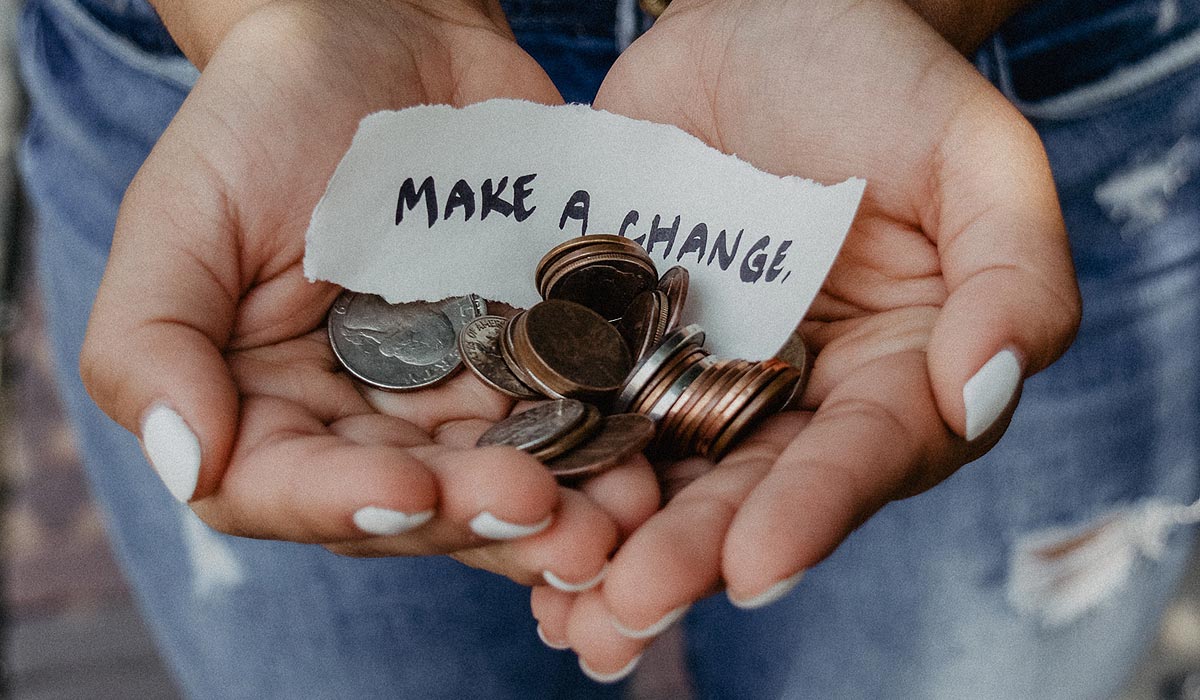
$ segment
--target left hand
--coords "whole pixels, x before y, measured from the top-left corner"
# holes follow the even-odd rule
[[[1041,143],[1031,126],[967,61],[899,0],[676,0],[656,25],[621,56],[601,88],[595,107],[685,129],[716,148],[778,175],[798,175],[829,183],[855,175],[868,179],[867,193],[843,250],[802,328],[817,360],[801,411],[776,415],[713,469],[696,458],[670,467],[703,474],[622,544],[601,587],[577,596],[540,587],[533,595],[533,610],[547,639],[568,643],[595,674],[617,674],[649,643],[616,629],[659,631],[657,621],[724,586],[742,607],[762,606],[784,594],[802,572],[827,557],[852,530],[889,502],[927,490],[996,443],[1013,413],[1022,378],[1046,367],[1066,349],[1079,323],[1080,302],[1055,189]]]

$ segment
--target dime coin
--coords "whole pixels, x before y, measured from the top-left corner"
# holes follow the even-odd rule
[[[591,439],[569,452],[547,462],[547,466],[558,479],[575,480],[600,473],[625,461],[643,449],[654,436],[654,424],[649,418],[635,414],[617,414],[602,419],[599,429]]]
[[[409,391],[433,386],[451,376],[461,366],[456,337],[459,330],[471,320],[486,313],[486,303],[475,294],[439,302],[414,302],[390,304],[380,296],[346,291],[335,302],[328,316],[328,332],[334,353],[345,368],[358,379],[377,388],[394,391]]]
[[[458,335],[459,349],[463,362],[469,370],[487,386],[509,397],[520,400],[534,400],[542,398],[541,394],[524,383],[511,371],[502,354],[500,346],[501,337],[508,322],[505,318],[497,316],[483,316],[468,323]]]
[[[601,316],[586,307],[565,300],[548,300],[535,305],[522,315],[512,334],[515,357],[539,384],[567,397],[607,400],[616,392],[632,365],[630,354],[619,332]]]
[[[680,324],[688,293],[690,276],[686,268],[679,266],[674,266],[666,271],[658,282],[657,289],[665,295],[667,300],[666,307],[668,314],[665,333],[669,333],[675,330]]]
[[[613,408],[619,411],[625,411],[645,388],[647,384],[670,358],[683,347],[693,345],[698,348],[703,346],[706,335],[700,326],[692,324],[679,329],[670,335],[648,356],[639,361],[627,377],[621,388]]]
[[[570,399],[562,399],[545,403],[513,415],[493,425],[477,440],[476,447],[508,445],[529,453],[543,448],[568,433],[588,416],[587,406],[581,402]]]

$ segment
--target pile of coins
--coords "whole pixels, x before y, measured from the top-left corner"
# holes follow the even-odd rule
[[[699,326],[689,325],[673,333],[633,370],[624,384],[614,406],[615,410],[626,410],[649,417],[658,426],[654,449],[657,456],[677,458],[697,454],[717,463],[757,422],[789,405],[803,385],[804,371],[776,358],[761,362],[717,360],[702,347],[706,336]]]
[[[509,318],[487,314],[486,304],[475,294],[435,303],[387,304],[377,297],[347,292],[335,304],[329,316],[329,334],[337,357],[355,377],[381,389],[406,390],[428,387],[448,377],[462,363],[488,387],[517,400],[555,399],[499,422],[480,439],[479,446],[505,444],[526,451],[546,464],[561,479],[570,480],[597,473],[647,447],[658,459],[701,455],[716,463],[758,423],[792,403],[805,386],[807,359],[803,343],[796,335],[777,357],[761,362],[717,359],[704,349],[705,333],[697,325],[680,326],[689,284],[687,269],[675,266],[659,277],[653,261],[639,245],[621,236],[594,234],[568,240],[552,249],[535,267],[534,283],[543,301]]]
[[[602,417],[597,407],[571,399],[561,399],[542,404],[497,423],[479,438],[476,446],[508,445],[529,453],[544,463],[560,481],[575,481],[597,474],[624,461],[645,448],[654,437],[654,423],[647,417],[634,414],[621,414]]]

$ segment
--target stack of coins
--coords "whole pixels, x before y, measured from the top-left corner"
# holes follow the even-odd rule
[[[641,246],[624,237],[605,234],[592,234],[571,239],[553,248],[541,259],[535,270],[535,284],[540,295],[544,300],[557,299],[572,301],[592,309],[609,321],[616,321],[622,318],[634,299],[644,291],[654,289],[659,279],[653,261]]]
[[[658,457],[675,458],[696,454],[717,462],[750,430],[764,419],[788,405],[802,388],[805,380],[805,371],[777,358],[759,362],[719,360],[703,348],[705,334],[697,325],[690,325],[677,330],[634,368],[623,385],[614,405],[615,410],[626,410],[649,417],[658,426],[653,450]]]
[[[761,362],[718,359],[704,348],[705,332],[696,325],[680,326],[690,281],[685,267],[673,267],[659,278],[654,262],[639,245],[621,236],[594,234],[565,241],[545,255],[535,269],[535,283],[543,301],[511,318],[487,315],[485,302],[474,294],[435,303],[388,304],[377,296],[347,292],[338,299],[329,315],[329,334],[336,356],[355,377],[380,389],[407,390],[429,387],[451,375],[462,364],[491,389],[518,400],[557,399],[499,422],[480,439],[479,445],[505,444],[521,449],[543,461],[560,479],[569,480],[598,473],[650,445],[652,454],[665,459],[701,455],[716,463],[766,416],[795,405],[806,380],[808,356],[798,333],[772,359]]]
[[[596,475],[628,459],[645,448],[654,436],[654,424],[649,418],[634,414],[621,414],[602,417],[596,407],[571,399],[561,399],[542,404],[512,416],[494,425],[479,438],[476,446],[508,445],[526,452],[543,462],[560,481],[573,481]]]
[[[604,406],[610,403],[633,364],[627,345],[615,327],[589,308],[564,300],[547,300],[519,313],[510,320],[494,316],[483,316],[466,325],[459,337],[460,353],[469,369],[487,385],[512,398],[529,399],[542,397],[579,399]]]

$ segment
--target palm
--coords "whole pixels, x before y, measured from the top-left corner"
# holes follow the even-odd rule
[[[927,489],[998,440],[1007,417],[976,441],[964,441],[963,383],[1006,341],[1024,349],[1031,372],[1053,360],[1069,338],[1077,302],[1053,187],[1036,136],[1001,96],[900,2],[678,3],[619,59],[603,85],[595,106],[631,116],[680,126],[711,145],[779,175],[799,175],[828,183],[859,175],[868,181],[867,193],[840,256],[801,328],[817,358],[804,400],[806,411],[781,414],[768,422],[714,468],[695,458],[668,467],[668,481],[693,481],[621,546],[603,590],[571,607],[569,629],[591,629],[592,637],[576,648],[602,670],[621,667],[638,645],[613,633],[598,636],[586,619],[603,607],[629,628],[644,628],[668,611],[725,585],[746,599],[827,556],[851,530],[889,501]],[[541,621],[552,635],[566,619],[558,612]]]
[[[144,341],[155,359],[178,351],[196,368],[169,367],[173,377],[194,370],[193,383],[175,381],[197,395],[188,421],[199,427],[205,460],[191,505],[210,525],[234,534],[323,543],[341,552],[360,554],[414,554],[468,550],[462,558],[531,583],[548,567],[570,581],[594,576],[619,534],[652,509],[653,491],[637,503],[615,501],[611,516],[580,495],[563,495],[540,464],[509,449],[474,450],[476,437],[514,406],[465,374],[431,390],[402,395],[360,390],[336,365],[323,331],[325,313],[340,290],[328,284],[310,284],[303,275],[304,236],[310,214],[363,115],[423,103],[465,104],[495,96],[561,101],[548,78],[508,35],[482,17],[452,21],[394,3],[330,10],[323,3],[301,2],[259,12],[242,21],[223,42],[188,99],[144,166],[125,199],[110,265],[93,320],[85,366],[99,367],[101,377],[122,361],[104,349],[130,345],[129,298],[164,305],[147,313],[166,330],[145,323],[134,332],[159,334]],[[518,552],[468,551],[487,543],[466,525],[483,510],[507,522],[528,526],[556,511],[553,536]],[[438,517],[409,536],[367,538],[350,516],[368,505],[411,514],[436,509]],[[645,493],[649,470],[642,461],[597,480],[586,489],[600,503],[619,486]],[[92,384],[102,404],[132,428],[137,400],[98,379]],[[195,334],[182,349],[175,335],[180,326]],[[148,257],[163,264],[148,276],[139,269]],[[225,386],[212,386],[211,376],[223,377]]]

